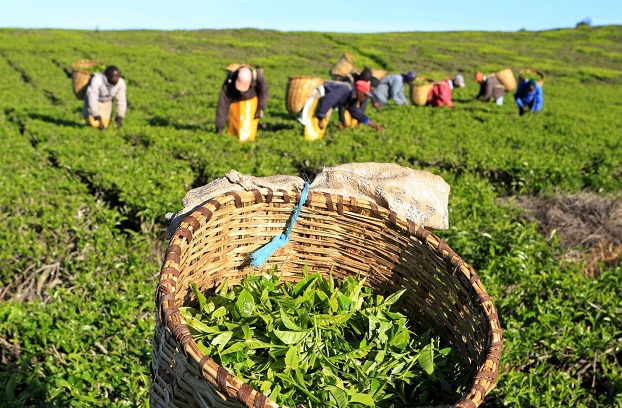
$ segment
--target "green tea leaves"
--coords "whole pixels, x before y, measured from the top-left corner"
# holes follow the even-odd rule
[[[243,289],[238,296],[236,303],[236,307],[238,311],[242,317],[247,317],[252,316],[255,309],[255,305],[253,297],[247,289]]]
[[[446,398],[449,403],[459,395],[461,384],[449,385],[448,379],[456,378],[462,370],[448,347],[437,353],[440,344],[430,331],[418,335],[409,328],[407,317],[400,305],[406,297],[406,290],[401,290],[384,299],[365,285],[365,281],[349,277],[337,282],[318,273],[306,276],[295,284],[281,282],[275,271],[270,274],[247,277],[236,286],[220,285],[215,296],[205,299],[196,294],[202,312],[188,308],[181,309],[195,338],[204,352],[248,383],[282,405],[293,406],[300,404],[310,407],[382,407],[401,406],[429,394]]]
[[[425,370],[428,375],[431,375],[434,371],[434,350],[431,342],[430,344],[426,345],[420,353],[418,357],[418,361],[421,367]]]
[[[273,332],[277,338],[285,344],[298,344],[308,336],[312,332],[308,331],[288,331],[274,330]]]

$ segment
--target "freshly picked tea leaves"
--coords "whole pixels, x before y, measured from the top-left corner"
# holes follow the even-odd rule
[[[293,407],[301,404],[306,407],[396,407],[415,403],[438,404],[456,402],[466,382],[457,354],[448,348],[440,348],[440,342],[429,330],[418,335],[411,330],[402,303],[406,289],[385,297],[375,294],[365,284],[365,280],[347,277],[338,283],[317,273],[308,275],[295,284],[282,282],[274,270],[270,273],[247,277],[230,289],[226,280],[208,298],[192,284],[198,309],[189,307],[180,308],[198,346],[209,356],[253,387],[282,405]]]

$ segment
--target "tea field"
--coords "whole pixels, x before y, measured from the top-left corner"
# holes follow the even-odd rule
[[[622,407],[622,153],[622,26],[582,27],[549,31],[347,34],[239,30],[157,31],[89,31],[0,29],[0,335],[0,407],[148,406],[149,369],[155,310],[155,290],[167,242],[163,215],[180,209],[185,191],[206,184],[232,169],[255,176],[317,174],[323,167],[352,162],[390,162],[439,174],[451,185],[449,230],[433,231],[474,267],[498,310],[505,336],[499,379],[482,406],[547,407]],[[338,130],[335,114],[324,139],[305,142],[299,121],[285,109],[285,91],[289,75],[328,76],[328,69],[346,51],[356,56],[355,65],[440,79],[461,72],[467,86],[453,91],[454,109],[389,105],[383,112],[369,111],[370,119],[386,128],[383,134],[367,126]],[[214,132],[215,107],[227,64],[243,62],[263,66],[270,88],[270,99],[255,142],[240,144],[236,138]],[[123,127],[100,131],[86,127],[71,85],[71,62],[89,58],[118,66],[128,85],[129,108]],[[541,114],[519,117],[510,92],[502,105],[472,101],[480,86],[473,80],[474,71],[493,72],[506,68],[544,70],[545,104]],[[560,197],[571,203],[585,196],[603,203],[595,224],[574,222],[574,241],[561,234],[563,223],[545,223],[533,215],[557,209],[554,199]],[[595,211],[585,205],[579,213],[588,216]],[[561,211],[560,219],[570,222],[569,211]],[[538,212],[525,203],[539,203]]]

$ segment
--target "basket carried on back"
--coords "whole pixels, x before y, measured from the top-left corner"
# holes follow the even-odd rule
[[[537,83],[541,86],[545,85],[544,84],[545,74],[543,71],[528,68],[524,68],[519,71],[519,81],[522,82],[531,78],[535,79]]]
[[[261,66],[255,66],[250,64],[240,63],[232,63],[228,65],[225,68],[228,73],[232,73],[236,71],[239,67],[246,66],[252,69],[263,72],[263,67]]]
[[[249,64],[237,63],[231,63],[225,67],[226,71],[230,73],[236,71],[239,67],[244,66],[250,66]]]
[[[511,92],[517,89],[517,84],[516,79],[512,70],[508,68],[495,73],[496,77],[503,86],[507,92]]]
[[[319,272],[325,275],[332,269],[332,277],[359,276],[380,295],[387,296],[403,288],[407,289],[407,303],[412,313],[408,316],[414,326],[439,332],[442,342],[456,350],[464,359],[471,380],[467,390],[453,406],[473,408],[479,406],[495,384],[503,342],[502,332],[494,306],[474,270],[445,243],[429,231],[376,204],[356,198],[312,191],[302,207],[287,244],[273,253],[262,266],[268,271],[276,265],[283,281],[296,282],[302,279],[305,264],[309,274]],[[201,204],[182,221],[172,235],[161,272],[156,294],[157,310],[151,369],[150,401],[152,407],[230,407],[277,408],[277,403],[251,387],[203,353],[194,340],[179,310],[183,305],[196,307],[197,301],[189,285],[194,282],[203,293],[218,286],[226,279],[232,287],[253,271],[249,266],[249,255],[283,231],[300,196],[299,192],[261,188],[250,191],[229,192]]]
[[[377,79],[380,80],[387,76],[387,71],[383,70],[375,69],[371,69],[372,76]]]
[[[286,88],[286,108],[290,114],[296,114],[301,112],[307,100],[315,88],[324,83],[324,79],[316,77],[306,76],[290,76]]]
[[[94,60],[80,60],[75,62],[71,64],[72,74],[72,85],[74,94],[78,100],[84,100],[84,95],[88,84],[93,73],[87,69],[99,66],[103,66],[102,62]]]
[[[353,74],[360,72],[353,64],[355,57],[348,53],[344,53],[334,65],[330,68],[329,73],[332,79],[337,80],[344,78],[351,78]]]
[[[417,84],[411,86],[411,100],[415,105],[419,106],[423,106],[427,104],[428,96],[434,85],[434,80],[426,78],[417,78]]]

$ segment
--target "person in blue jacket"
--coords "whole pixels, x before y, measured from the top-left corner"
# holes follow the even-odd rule
[[[519,115],[523,115],[528,112],[535,114],[539,113],[542,110],[544,101],[543,89],[533,78],[522,82],[518,87],[514,96],[517,105],[519,109]]]
[[[336,81],[328,81],[323,84],[325,94],[319,99],[315,114],[318,119],[318,127],[323,130],[325,125],[324,120],[328,112],[331,108],[335,108],[339,109],[340,119],[340,123],[345,126],[346,125],[344,116],[346,109],[351,116],[359,122],[368,125],[377,130],[384,131],[383,127],[369,120],[369,119],[361,109],[359,105],[366,100],[370,92],[370,83],[362,80],[357,80],[353,85],[349,83]]]

